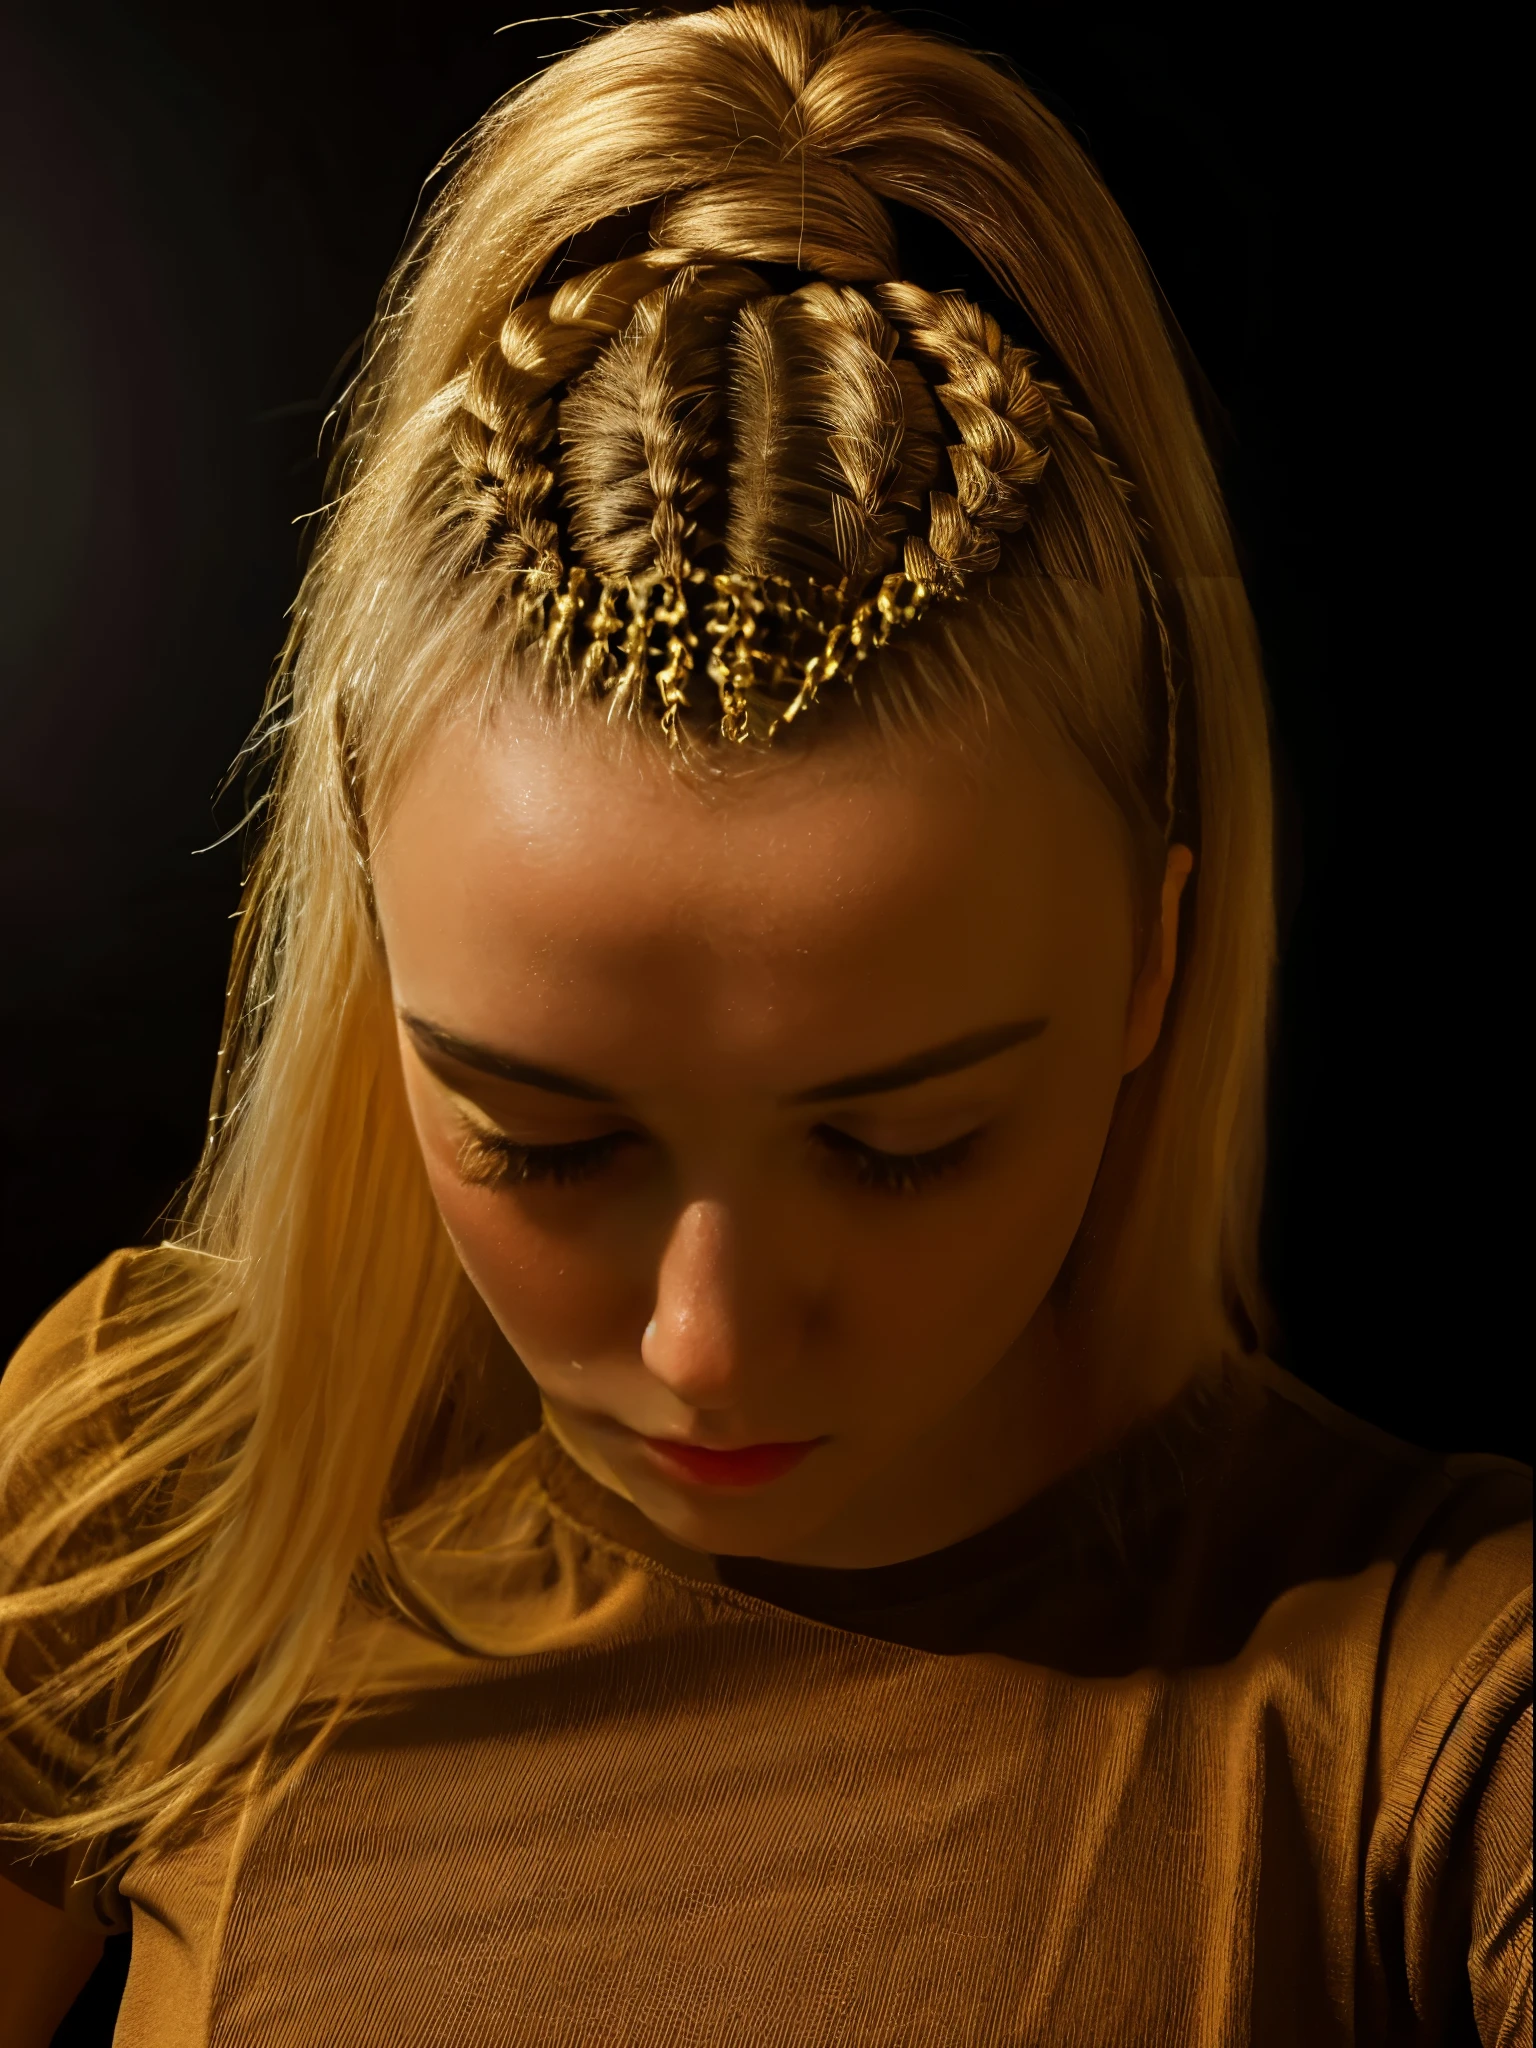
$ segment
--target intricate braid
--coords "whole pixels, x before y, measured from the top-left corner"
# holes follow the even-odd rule
[[[655,289],[658,275],[677,261],[662,251],[600,268],[549,296],[513,307],[494,341],[477,355],[465,379],[461,403],[450,427],[449,444],[460,485],[449,510],[466,566],[495,568],[505,576],[522,572],[532,587],[554,589],[562,577],[557,525],[540,512],[554,479],[541,458],[553,429],[551,393],[590,362],[601,346],[630,318],[636,299]]]
[[[1047,462],[1051,406],[1033,371],[1033,357],[1005,337],[997,321],[957,293],[933,294],[908,283],[877,286],[875,295],[913,352],[936,363],[946,375],[934,392],[962,436],[948,451],[957,492],[931,492],[929,536],[909,538],[904,552],[908,576],[951,592],[962,588],[966,574],[990,572],[999,559],[1001,534],[1019,529],[1027,514],[1026,490],[1038,480]]]
[[[818,283],[795,295],[807,315],[820,326],[829,387],[829,415],[838,423],[827,439],[827,450],[837,464],[846,488],[831,495],[834,546],[842,572],[855,587],[893,564],[906,522],[903,510],[922,503],[914,487],[914,472],[930,469],[912,443],[927,437],[908,435],[909,396],[892,366],[899,339],[895,329],[860,291]]]
[[[724,399],[723,346],[729,321],[746,297],[764,291],[760,276],[741,267],[687,265],[665,287],[638,299],[628,326],[575,383],[560,408],[562,463],[573,541],[585,561],[602,575],[623,576],[654,570],[675,581],[686,575],[699,510],[713,489],[706,467],[719,450],[715,434]]]
[[[948,376],[935,393],[962,433],[961,443],[948,449],[959,496],[932,492],[930,536],[907,541],[906,572],[916,581],[942,579],[941,587],[957,591],[968,572],[991,570],[999,559],[999,533],[1017,530],[1028,512],[1024,490],[1039,479],[1048,458],[1051,432],[1062,460],[1071,448],[1058,431],[1067,427],[1123,503],[1134,497],[1133,487],[1104,451],[1096,426],[1071,404],[1059,386],[1033,376],[1034,357],[1006,339],[996,321],[955,292],[936,296],[910,284],[878,286],[876,293],[913,350],[941,364]],[[1142,588],[1157,647],[1166,707],[1165,801],[1169,834],[1173,829],[1177,766],[1178,693],[1170,640],[1156,582],[1132,521],[1122,538]]]
[[[1123,488],[1088,422],[1034,374],[1033,358],[965,297],[892,282],[865,290],[821,280],[777,296],[755,268],[660,248],[604,267],[514,309],[463,378],[449,440],[460,483],[450,505],[464,569],[495,568],[516,600],[518,632],[578,688],[633,705],[654,687],[671,732],[701,671],[717,686],[726,735],[769,734],[941,599],[961,596],[968,577],[996,567],[1003,534],[1019,529],[1053,444],[1067,472],[1097,463]],[[704,509],[728,481],[723,517],[703,525]],[[934,487],[947,451],[955,490]],[[935,399],[959,433],[947,449]],[[559,474],[560,518],[545,506]],[[931,390],[920,363],[943,373]],[[926,534],[909,529],[926,507]]]
[[[900,337],[861,291],[815,283],[784,297],[764,299],[743,308],[732,342],[732,408],[734,435],[727,555],[733,567],[745,573],[782,575],[806,568],[821,581],[838,573],[854,592],[898,562],[903,533],[937,473],[940,443],[938,416],[914,366],[893,360]]]

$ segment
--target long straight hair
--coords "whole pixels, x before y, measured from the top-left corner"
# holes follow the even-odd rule
[[[0,1543],[0,1666],[46,1637],[45,1670],[7,1711],[71,1778],[65,1809],[31,1829],[38,1843],[160,1839],[312,1699],[341,1615],[380,1555],[380,1533],[446,1401],[492,1340],[433,1206],[406,1109],[367,866],[369,842],[425,730],[487,684],[519,688],[517,664],[498,656],[498,607],[442,555],[440,457],[490,336],[565,265],[621,259],[634,238],[834,280],[900,280],[903,248],[937,236],[1044,361],[1071,431],[1061,434],[1028,524],[986,583],[862,673],[860,698],[922,730],[948,719],[967,677],[984,698],[1044,714],[1080,752],[1120,809],[1148,877],[1172,834],[1195,849],[1176,984],[1159,1048],[1123,1088],[1095,1194],[1063,1284],[1085,1342],[1157,1384],[1261,1340],[1256,1250],[1272,933],[1270,768],[1260,662],[1219,493],[1154,289],[1127,225],[1075,141],[1024,87],[992,63],[867,11],[811,10],[787,0],[639,22],[599,36],[497,105],[478,126],[385,295],[347,412],[337,487],[297,602],[267,721],[280,745],[263,842],[244,893],[206,1152],[178,1229],[106,1348],[35,1395],[0,1457],[9,1519]]]

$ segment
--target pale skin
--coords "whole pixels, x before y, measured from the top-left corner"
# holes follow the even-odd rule
[[[855,731],[707,784],[675,774],[658,753],[621,751],[521,711],[489,730],[450,726],[423,748],[376,840],[374,871],[408,1097],[433,1193],[468,1274],[541,1392],[547,1422],[573,1460],[674,1539],[700,1551],[858,1568],[921,1555],[989,1525],[1110,1441],[1167,1391],[1107,1375],[1077,1348],[1048,1298],[1086,1206],[1121,1082],[1156,1045],[1174,971],[1178,903],[1192,859],[1175,845],[1138,959],[1128,840],[1109,801],[1059,743],[995,729],[988,742],[882,745]],[[0,2048],[44,2048],[100,1954],[101,1939],[0,1878]],[[748,1488],[701,1487],[664,1468],[643,1437],[725,1446],[815,1439],[815,1449],[783,1476]],[[575,1095],[486,1072],[465,1050],[577,1085]],[[951,1069],[905,1084],[890,1071],[937,1049]]]
[[[852,1568],[912,1558],[988,1526],[1122,1431],[1146,1393],[1079,1355],[1048,1299],[1087,1204],[1122,1080],[1155,1046],[1174,970],[1178,903],[1192,857],[1175,845],[1138,959],[1129,838],[1109,800],[1059,741],[995,727],[988,741],[882,743],[858,729],[710,783],[674,773],[660,754],[624,752],[521,710],[485,731],[457,724],[425,746],[376,839],[374,871],[407,1092],[434,1196],[468,1274],[541,1391],[548,1424],[573,1459],[678,1541],[700,1550]],[[784,1476],[749,1488],[700,1487],[664,1467],[645,1437],[720,1447],[814,1439],[815,1450]],[[901,1086],[903,1062],[945,1050],[950,1070]],[[485,1071],[497,1062],[540,1070],[580,1094]]]

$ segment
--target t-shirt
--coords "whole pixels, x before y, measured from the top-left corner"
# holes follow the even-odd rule
[[[1432,1456],[1345,1416],[1269,1363],[1247,1360],[1191,1385],[1164,1413],[985,1532],[907,1563],[847,1571],[708,1557],[683,1548],[575,1466],[542,1428],[509,1454],[473,1514],[420,1512],[395,1532],[402,1572],[460,1627],[474,1655],[360,1607],[338,1637],[336,1669],[369,1670],[368,1705],[278,1798],[282,1744],[252,1763],[237,1798],[198,1834],[64,1900],[65,1861],[8,1867],[16,1881],[135,1933],[118,2043],[133,2048],[1010,2048],[1531,2042],[1531,1579],[1528,1469],[1502,1458]],[[120,1327],[137,1262],[120,1256],[52,1312],[19,1355],[0,1408]],[[36,1778],[0,1743],[0,1792],[14,1810]]]

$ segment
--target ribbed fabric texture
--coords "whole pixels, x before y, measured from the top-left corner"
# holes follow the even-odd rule
[[[1245,1367],[1195,1391],[1124,1446],[985,1532],[934,1556],[870,1572],[827,1572],[682,1553],[537,1435],[512,1457],[494,1541],[402,1548],[421,1584],[448,1595],[487,1655],[475,1663],[369,1623],[389,1670],[368,1717],[349,1727],[285,1802],[267,1797],[277,1759],[264,1760],[239,1811],[173,1854],[133,1865],[120,1887],[135,1928],[134,1964],[117,2040],[130,2048],[864,2048],[1107,2048],[1124,2044],[1531,2043],[1529,1473],[1502,1460],[1431,1458],[1349,1420],[1270,1367]],[[0,1410],[101,1311],[100,1281],[33,1338]],[[31,1779],[0,1751],[12,1805]],[[44,1891],[59,1875],[16,1869],[16,1879]]]

